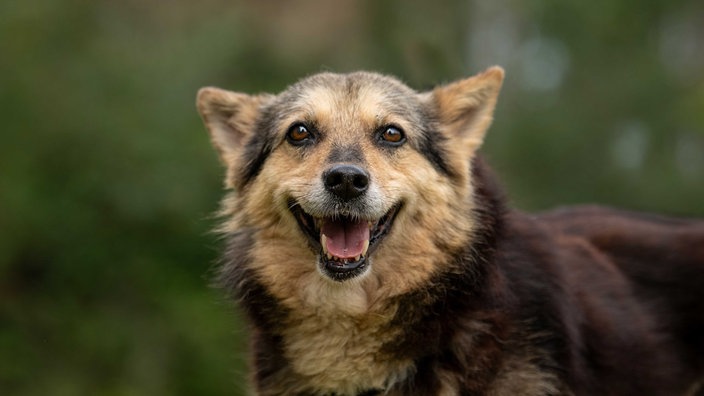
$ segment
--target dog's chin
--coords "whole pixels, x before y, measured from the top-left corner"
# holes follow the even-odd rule
[[[363,256],[354,261],[341,261],[336,258],[329,258],[324,254],[320,254],[318,265],[322,274],[335,281],[341,282],[358,277],[366,273],[369,267],[369,258]]]
[[[400,202],[393,206],[380,218],[370,219],[338,213],[316,216],[305,211],[299,203],[294,200],[289,200],[289,209],[297,221],[300,230],[306,237],[313,252],[318,255],[318,266],[322,274],[332,280],[341,282],[356,278],[367,272],[371,265],[370,255],[375,251],[391,229],[401,206]]]

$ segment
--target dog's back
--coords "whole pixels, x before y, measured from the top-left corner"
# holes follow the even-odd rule
[[[538,215],[537,219],[560,233],[585,239],[613,262],[631,281],[637,296],[650,303],[659,313],[667,316],[669,320],[663,322],[671,332],[680,336],[686,351],[692,354],[692,362],[701,365],[704,361],[704,303],[704,221],[632,212],[596,206],[585,206],[555,210]]]
[[[678,355],[684,358],[685,366],[695,373],[704,371],[704,275],[704,221],[625,211],[595,206],[582,206],[555,210],[537,215],[535,219],[557,234],[582,241],[594,249],[626,278],[630,289],[647,313],[655,318],[656,335],[667,338],[668,343],[673,344]]]

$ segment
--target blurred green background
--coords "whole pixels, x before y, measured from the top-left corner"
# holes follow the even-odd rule
[[[209,273],[220,243],[209,231],[221,192],[221,169],[194,106],[195,93],[200,86],[213,85],[249,92],[278,91],[302,76],[322,70],[344,71],[371,69],[394,74],[421,90],[468,75],[494,64],[504,65],[508,77],[484,151],[503,180],[514,205],[534,211],[562,204],[592,202],[675,214],[704,216],[704,3],[700,0],[646,1],[641,0],[447,1],[185,1],[6,0],[0,3],[0,376],[0,395],[243,395],[245,329],[237,313],[220,291],[209,288]]]

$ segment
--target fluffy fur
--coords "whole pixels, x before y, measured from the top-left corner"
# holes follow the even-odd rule
[[[198,93],[197,105],[226,170],[221,232],[228,243],[220,267],[220,282],[238,300],[251,325],[251,385],[258,395],[654,395],[701,394],[704,364],[704,222],[652,216],[595,207],[571,208],[531,216],[507,208],[494,178],[477,153],[491,120],[504,72],[496,66],[476,76],[419,94],[393,78],[372,73],[320,74],[306,78],[277,95],[250,95],[206,87]]]

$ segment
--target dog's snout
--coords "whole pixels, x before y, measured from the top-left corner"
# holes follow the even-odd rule
[[[343,164],[335,165],[323,173],[323,181],[326,189],[333,194],[344,200],[349,200],[360,196],[368,189],[369,183],[369,174],[363,169],[355,165]]]

